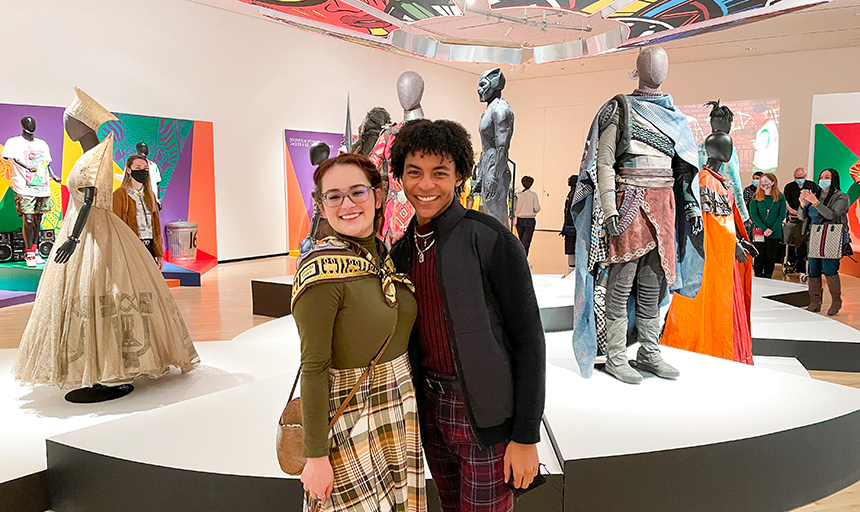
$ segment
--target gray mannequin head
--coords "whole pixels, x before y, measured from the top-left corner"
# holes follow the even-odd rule
[[[501,91],[504,89],[506,82],[505,76],[500,68],[495,68],[483,72],[479,79],[478,88],[478,93],[480,101],[488,103],[497,97],[501,97]]]
[[[423,111],[420,104],[424,91],[424,83],[423,79],[417,72],[411,71],[406,71],[399,76],[397,82],[397,93],[399,101],[404,111],[404,121],[423,118]]]
[[[21,119],[21,125],[24,132],[30,135],[34,134],[36,130],[36,123],[34,117],[26,116]]]
[[[636,66],[639,79],[639,89],[644,91],[659,92],[662,84],[666,79],[668,72],[668,56],[664,49],[658,46],[649,46],[641,50],[637,58]]]
[[[733,147],[733,142],[730,136],[724,132],[714,132],[705,139],[705,148],[709,158],[721,163],[727,163],[731,158]]]

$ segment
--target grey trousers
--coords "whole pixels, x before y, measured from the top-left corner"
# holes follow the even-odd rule
[[[653,319],[659,317],[659,302],[664,283],[664,272],[661,265],[658,250],[655,248],[641,258],[627,262],[610,264],[607,288],[606,306],[608,320],[627,319],[627,303],[635,281],[636,289],[636,314],[638,319]]]

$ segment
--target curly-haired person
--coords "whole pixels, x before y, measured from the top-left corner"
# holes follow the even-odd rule
[[[403,238],[392,249],[391,256],[399,272],[408,272],[415,285],[418,314],[408,349],[419,399],[419,413],[424,449],[445,512],[510,512],[513,508],[513,488],[527,488],[538,473],[538,443],[545,396],[545,340],[524,248],[509,230],[489,215],[466,209],[456,199],[456,188],[470,176],[474,158],[469,134],[460,124],[450,121],[417,120],[405,123],[391,149],[391,173],[402,182],[405,193],[416,212]]]

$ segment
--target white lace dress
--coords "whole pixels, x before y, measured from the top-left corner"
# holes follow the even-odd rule
[[[53,251],[41,277],[33,310],[21,341],[13,371],[17,379],[26,383],[56,385],[62,388],[88,387],[95,383],[114,384],[129,382],[140,375],[157,378],[169,372],[171,365],[188,372],[199,364],[199,358],[189,336],[184,321],[156,264],[136,234],[112,212],[113,134],[78,158],[67,180],[70,200],[55,248],[60,247],[71,233],[83,202],[85,187],[96,187],[95,198],[77,247],[66,264],[55,263]]]

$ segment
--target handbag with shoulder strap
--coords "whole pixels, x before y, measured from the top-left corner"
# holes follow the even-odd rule
[[[843,255],[843,226],[840,224],[813,224],[810,228],[808,250],[808,257],[822,259],[841,259]]]
[[[302,456],[304,436],[302,421],[302,404],[301,397],[294,398],[294,394],[299,382],[301,374],[301,367],[300,365],[287,403],[279,419],[276,445],[277,455],[280,467],[285,473],[296,476],[301,474],[306,463],[306,458]],[[396,330],[397,322],[397,316],[395,316],[394,326],[381,348],[342,402],[329,423],[329,431],[334,426],[364,382],[371,374],[380,359],[385,352]]]

